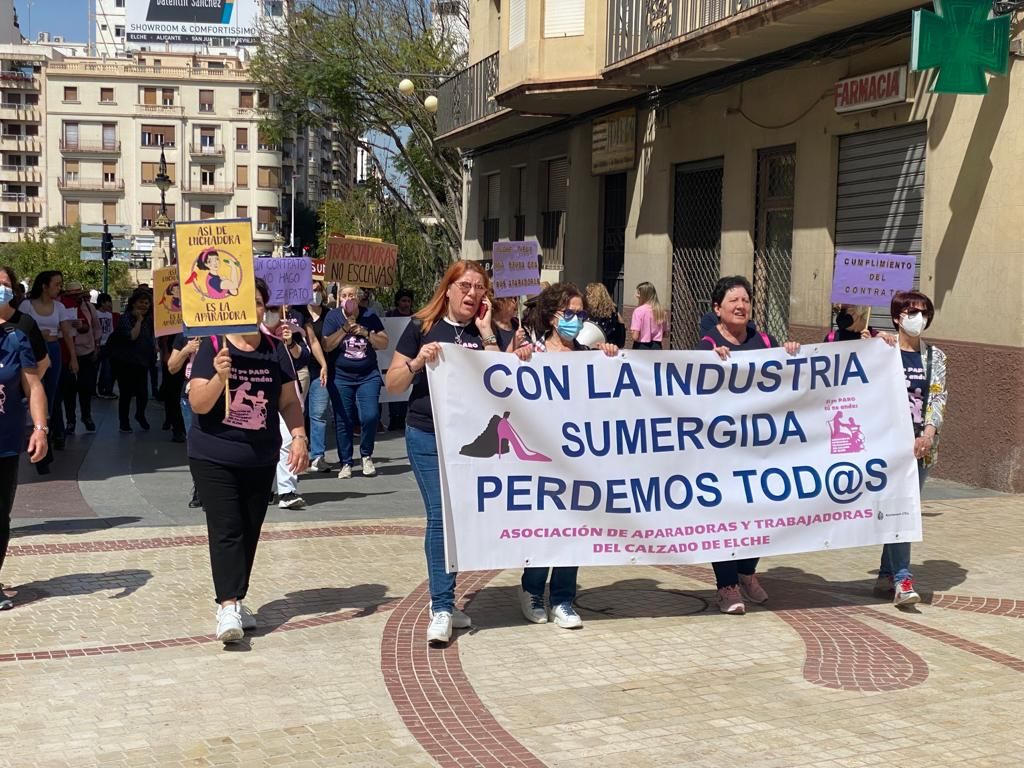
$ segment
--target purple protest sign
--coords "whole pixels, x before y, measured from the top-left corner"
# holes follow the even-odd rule
[[[493,273],[492,284],[494,296],[498,298],[537,295],[540,291],[539,245],[537,241],[499,241],[492,244]]]
[[[831,297],[831,303],[838,303],[888,307],[895,292],[912,290],[916,265],[916,256],[837,250]]]
[[[312,302],[312,266],[311,259],[304,257],[286,257],[284,258],[259,258],[254,260],[256,276],[266,281],[270,292],[269,305],[274,306],[287,305],[291,306],[304,305]]]

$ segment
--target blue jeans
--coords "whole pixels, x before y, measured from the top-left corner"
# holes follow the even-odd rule
[[[881,560],[879,571],[879,576],[892,576],[896,583],[913,578],[910,570],[911,552],[911,542],[888,543],[883,545]],[[923,490],[923,486],[929,470],[921,466],[920,461],[918,465],[919,479],[919,488]]]
[[[436,439],[434,434],[407,425],[406,432],[407,454],[424,502],[427,522],[424,544],[431,598],[431,609],[436,612],[443,611],[451,612],[454,606],[456,573],[446,573],[446,567],[439,462]]]
[[[337,443],[339,460],[342,465],[351,465],[353,461],[353,435],[355,423],[359,423],[361,427],[360,442],[360,457],[372,457],[375,445],[375,438],[379,421],[379,399],[382,382],[379,372],[375,372],[359,382],[337,376],[329,383],[329,392],[334,411]]]
[[[307,403],[307,412],[310,428],[310,461],[326,456],[326,435],[328,406],[330,401],[329,391],[327,387],[321,386],[319,377],[315,377],[311,375]]]
[[[576,596],[578,567],[532,567],[524,568],[521,580],[522,589],[531,595],[542,598],[550,569],[551,574],[550,589],[550,603],[552,607],[566,603],[572,603]]]
[[[180,404],[183,422],[186,434],[191,428],[193,417],[193,412],[187,395],[182,395]]]

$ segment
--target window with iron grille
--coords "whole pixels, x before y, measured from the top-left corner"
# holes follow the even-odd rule
[[[563,157],[549,160],[546,165],[546,206],[542,216],[542,221],[540,243],[543,269],[561,270],[564,262],[565,239],[569,173],[569,165],[568,158]]]
[[[699,340],[699,319],[711,309],[711,296],[721,271],[721,253],[723,161],[720,157],[707,160],[677,165],[675,169],[674,191],[673,244],[671,309],[671,344],[674,349],[693,349]]]
[[[516,182],[515,196],[516,202],[516,207],[513,219],[513,240],[520,241],[525,240],[526,234],[526,203],[527,191],[526,168],[521,166],[514,169],[514,178]]]
[[[485,176],[485,188],[486,196],[484,202],[484,213],[482,225],[483,235],[482,247],[485,255],[489,258],[492,250],[493,244],[499,237],[500,221],[500,172]]]
[[[796,145],[759,150],[755,214],[755,247],[753,263],[753,316],[759,330],[769,333],[782,342],[788,337],[792,259],[792,248],[796,167]]]

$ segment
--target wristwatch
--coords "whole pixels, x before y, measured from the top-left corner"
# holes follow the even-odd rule
[[[484,346],[492,345],[493,344],[497,345],[497,339],[496,335],[492,334],[482,339]]]

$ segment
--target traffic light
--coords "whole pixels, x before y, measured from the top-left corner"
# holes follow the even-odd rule
[[[113,256],[113,239],[110,233],[108,224],[105,221],[102,235],[101,254],[103,262],[106,263],[110,261]]]

